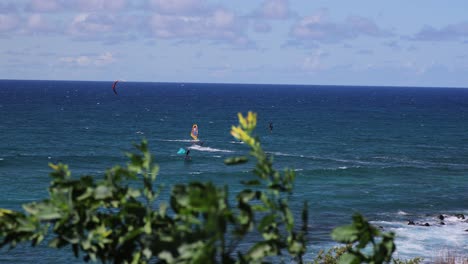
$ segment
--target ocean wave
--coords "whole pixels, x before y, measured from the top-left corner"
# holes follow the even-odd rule
[[[318,161],[335,162],[343,164],[339,168],[347,169],[349,167],[355,168],[358,167],[362,167],[383,169],[392,168],[390,169],[399,168],[431,169],[452,169],[456,170],[463,169],[468,169],[468,164],[462,163],[455,163],[439,162],[420,160],[396,157],[384,156],[374,156],[369,158],[369,160],[359,159],[351,159],[336,157],[325,156],[307,155],[278,152],[267,152],[267,154],[271,154],[277,156],[310,159]]]
[[[444,250],[448,250],[455,255],[463,254],[466,250],[466,239],[468,222],[460,216],[453,214],[445,215],[444,213],[442,219],[437,216],[411,216],[415,218],[404,220],[380,221],[371,221],[372,224],[382,227],[386,232],[391,231],[396,234],[396,243],[398,246],[395,255],[401,257],[407,258],[418,257],[423,257],[427,261],[439,257]],[[402,211],[398,211],[399,218],[403,217],[408,218],[410,214]],[[408,225],[410,219],[416,225]]]
[[[323,168],[318,168],[312,169],[306,168],[292,169],[295,171],[299,173],[304,176],[317,175],[322,175],[320,176],[328,175],[332,175],[337,176],[337,174],[348,174],[356,172],[358,172],[363,168],[357,167],[321,167]]]
[[[230,150],[220,149],[208,147],[205,147],[197,145],[193,145],[187,148],[191,149],[204,152],[218,152],[231,153],[235,151]]]
[[[193,140],[187,139],[156,139],[156,141],[171,142],[189,142],[189,143],[193,142]]]
[[[336,162],[352,164],[369,165],[385,165],[385,163],[372,161],[359,160],[355,159],[347,159],[336,157],[319,156],[313,155],[309,155],[295,154],[279,152],[267,152],[267,154],[272,154],[278,156],[293,157],[311,159],[321,161],[332,161]]]
[[[272,154],[278,156],[296,157],[300,157],[303,158],[306,156],[298,154],[293,154],[278,152],[265,152],[268,154]]]
[[[375,156],[372,158],[376,159],[388,161],[398,163],[395,165],[412,167],[419,168],[427,168],[448,167],[457,167],[464,168],[464,169],[468,168],[468,164],[462,163],[457,163],[437,162],[420,160],[404,158],[397,157],[383,156]]]

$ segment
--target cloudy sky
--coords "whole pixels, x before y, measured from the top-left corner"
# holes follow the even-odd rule
[[[0,79],[107,80],[121,79],[129,81],[298,84],[468,87],[468,0],[399,0],[387,1],[365,0],[230,0],[220,1],[198,0],[0,0]]]

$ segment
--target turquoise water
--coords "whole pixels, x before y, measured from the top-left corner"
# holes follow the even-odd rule
[[[265,150],[275,157],[275,165],[279,170],[287,167],[295,169],[297,174],[295,192],[292,198],[292,208],[299,214],[303,200],[309,201],[310,227],[308,257],[312,257],[321,249],[335,245],[329,236],[331,229],[339,225],[349,223],[354,212],[360,212],[377,225],[397,233],[397,255],[404,258],[416,256],[433,257],[448,249],[461,254],[468,251],[468,223],[453,216],[458,213],[468,214],[468,89],[384,87],[312,86],[211,84],[147,83],[120,82],[117,88],[119,95],[114,95],[111,82],[21,81],[3,80],[0,84],[0,208],[20,209],[22,204],[47,197],[49,162],[63,162],[69,164],[74,175],[92,174],[98,177],[110,166],[127,162],[124,153],[143,138],[147,139],[161,169],[158,181],[169,189],[172,184],[199,180],[227,184],[233,193],[241,187],[239,181],[248,177],[252,165],[228,167],[223,164],[224,158],[247,153],[247,148],[233,139],[229,133],[231,125],[237,124],[237,112],[256,111],[259,117],[257,133]],[[0,250],[0,262],[62,263],[74,259],[66,249],[58,253],[43,246],[35,249],[24,246],[11,251]],[[176,152],[180,147],[189,147],[190,131],[193,123],[198,123],[200,138],[206,143],[191,150],[192,162],[187,164]],[[431,223],[431,227],[407,226],[408,220]],[[448,216],[443,226],[437,218],[441,213]],[[268,128],[269,122],[273,123],[272,134]]]

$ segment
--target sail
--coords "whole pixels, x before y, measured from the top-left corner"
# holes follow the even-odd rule
[[[194,140],[198,140],[198,128],[197,124],[193,124],[191,132],[191,136],[193,139]]]
[[[120,80],[116,80],[116,82],[115,80],[112,86],[113,91],[115,94],[116,95],[117,95],[116,86],[119,81]]]
[[[177,154],[182,155],[182,154],[186,154],[186,150],[184,148],[180,148],[177,153]]]

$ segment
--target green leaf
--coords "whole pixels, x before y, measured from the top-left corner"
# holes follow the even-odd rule
[[[270,243],[266,242],[259,242],[252,247],[247,254],[247,257],[251,259],[253,261],[257,261],[262,259],[267,256],[271,255],[275,255],[277,253],[276,248],[271,245]]]
[[[143,233],[143,232],[142,228],[138,228],[126,233],[125,235],[120,237],[118,242],[119,242],[120,246],[121,245],[128,241],[133,239]]]
[[[287,244],[289,244],[288,248],[289,252],[291,252],[297,254],[303,254],[305,251],[305,245],[302,243],[296,240],[292,240]]]
[[[241,181],[241,184],[248,186],[257,186],[261,184],[262,183],[258,180],[251,180],[247,181]]]
[[[136,252],[133,256],[133,258],[131,264],[136,264],[140,263],[141,254],[140,252]]]
[[[345,254],[341,256],[339,260],[339,264],[359,264],[361,263],[361,259],[357,256],[350,253],[345,253]]]
[[[358,233],[359,235],[359,230],[353,225],[348,225],[344,226],[341,226],[334,229],[331,234],[332,239],[338,242],[345,243],[352,243],[356,242],[359,238]]]
[[[244,202],[242,203],[247,203],[251,200],[256,196],[256,192],[252,191],[254,190],[249,190],[247,189],[240,192],[237,197],[238,200]]]
[[[158,258],[161,260],[165,261],[167,263],[174,263],[174,259],[171,253],[167,250],[166,250],[164,251],[163,251],[158,254]]]
[[[265,216],[261,219],[261,220],[258,225],[258,231],[263,232],[263,230],[274,223],[276,223],[277,216],[274,214],[270,214]]]
[[[293,215],[291,211],[287,206],[288,205],[283,205],[283,213],[285,218],[286,226],[289,232],[291,232],[293,227],[294,227],[294,219]]]
[[[239,156],[241,157],[234,157],[225,159],[224,162],[227,165],[235,165],[242,164],[248,162],[248,158],[244,156]]]
[[[26,211],[32,215],[34,215],[40,220],[52,220],[59,219],[61,216],[59,209],[57,208],[52,204],[48,202],[43,202],[45,203],[34,203],[22,206]]]
[[[104,199],[108,198],[112,196],[112,191],[109,187],[102,185],[100,185],[95,189],[94,194],[95,199],[101,200]]]

